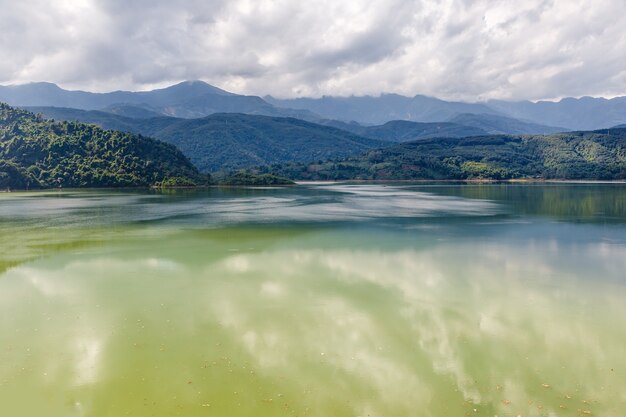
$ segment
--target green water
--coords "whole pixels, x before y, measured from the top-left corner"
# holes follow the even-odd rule
[[[468,416],[624,416],[626,404],[626,185],[334,185],[263,189],[151,192],[74,191],[0,194],[0,416],[317,416],[321,417]]]

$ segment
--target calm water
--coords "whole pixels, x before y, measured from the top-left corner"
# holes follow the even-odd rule
[[[272,189],[149,192],[59,192],[0,194],[0,416],[317,416],[321,417],[468,416],[625,416],[626,399],[626,185],[333,185]]]

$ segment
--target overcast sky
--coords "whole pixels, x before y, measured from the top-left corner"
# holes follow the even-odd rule
[[[626,95],[626,0],[439,0],[35,0],[0,0],[0,84],[49,81],[67,88],[106,91],[118,89],[148,89],[190,79],[201,79],[232,92],[283,97],[334,95],[360,95],[393,92],[411,96],[417,94],[470,101],[492,98],[515,99],[547,99],[580,95],[607,96]]]

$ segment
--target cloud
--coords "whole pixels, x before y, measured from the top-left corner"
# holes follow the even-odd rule
[[[4,30],[0,42],[0,82],[4,84],[45,80],[59,83],[65,87],[104,91],[115,89],[146,89],[188,79],[202,79],[234,92],[250,94],[271,94],[279,97],[393,93],[409,95],[420,94],[472,101],[489,98],[534,99],[587,95],[615,95],[626,94],[626,35],[622,29],[626,21],[626,3],[620,0],[530,0],[524,3],[507,0],[391,0],[338,2],[330,0],[307,2],[292,0],[63,0],[52,2],[37,0],[14,1],[0,0],[0,25]]]

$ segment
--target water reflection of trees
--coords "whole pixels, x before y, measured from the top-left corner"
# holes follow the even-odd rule
[[[540,215],[554,217],[564,221],[581,222],[621,223],[626,222],[626,185],[616,184],[562,184],[542,185],[492,184],[479,184],[473,185],[434,187],[429,187],[429,191],[434,193],[476,199],[484,199],[504,202],[513,209],[515,214],[528,215]]]

